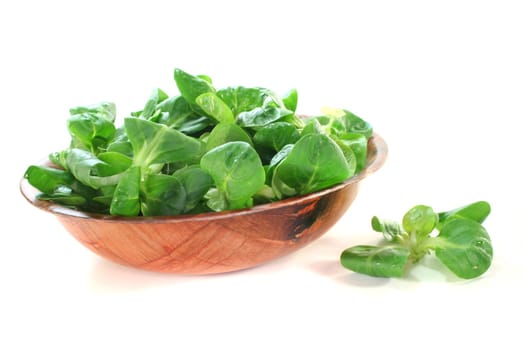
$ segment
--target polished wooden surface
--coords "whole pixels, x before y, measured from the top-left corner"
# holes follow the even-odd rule
[[[377,134],[369,140],[369,151],[367,168],[359,175],[341,184],[319,192],[239,211],[169,217],[145,217],[127,218],[88,213],[68,209],[47,201],[41,201],[36,198],[38,192],[23,179],[20,184],[21,192],[29,202],[41,209],[53,213],[68,231],[80,242],[98,255],[118,263],[148,270],[184,274],[206,274],[227,272],[249,268],[295,251],[317,239],[329,230],[347,210],[357,195],[359,182],[369,174],[380,168],[386,159],[387,147],[383,139]]]

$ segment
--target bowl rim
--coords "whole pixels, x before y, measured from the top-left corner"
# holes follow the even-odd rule
[[[293,203],[297,204],[310,201],[311,199],[320,197],[332,192],[335,192],[351,184],[357,183],[369,175],[375,172],[382,167],[386,160],[388,153],[388,147],[384,139],[378,134],[374,132],[368,141],[368,149],[369,153],[366,166],[361,172],[349,178],[343,182],[322,190],[304,195],[287,198],[274,202],[256,205],[250,208],[193,214],[185,214],[169,216],[141,216],[129,217],[87,212],[63,206],[50,201],[41,200],[36,197],[40,193],[37,189],[30,185],[27,179],[23,177],[20,181],[19,188],[22,194],[29,203],[40,209],[58,216],[63,217],[91,220],[95,220],[136,223],[141,223],[198,221],[232,217],[253,214],[288,206]],[[42,161],[36,164],[44,164],[49,161]]]

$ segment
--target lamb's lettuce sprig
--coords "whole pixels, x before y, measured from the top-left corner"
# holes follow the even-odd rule
[[[356,272],[378,277],[402,277],[408,265],[416,263],[423,257],[433,251],[436,257],[451,271],[460,278],[471,279],[480,276],[488,270],[491,264],[493,253],[492,243],[486,229],[481,225],[490,213],[490,205],[484,201],[480,201],[450,211],[437,213],[429,206],[421,205],[416,206],[409,210],[404,216],[401,224],[393,221],[380,219],[376,217],[372,218],[372,230],[382,233],[385,241],[380,246],[362,245],[354,246],[343,251],[340,258],[341,264],[345,267]]]

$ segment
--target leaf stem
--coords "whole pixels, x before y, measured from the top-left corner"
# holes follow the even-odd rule
[[[426,243],[429,237],[422,237],[417,235],[415,231],[410,232],[405,232],[401,233],[397,236],[399,239],[399,244],[404,247],[408,249],[410,253],[409,260],[414,263],[418,262],[421,258],[429,253],[430,246]]]

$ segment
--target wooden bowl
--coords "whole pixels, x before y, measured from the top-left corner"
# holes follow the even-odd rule
[[[314,193],[242,210],[191,215],[155,217],[121,217],[83,212],[64,207],[54,203],[37,199],[38,191],[22,178],[20,185],[21,192],[28,201],[38,208],[54,214],[66,229],[82,244],[97,254],[112,261],[142,269],[182,274],[213,274],[245,269],[267,262],[297,250],[323,235],[342,217],[357,195],[359,182],[369,174],[379,169],[387,158],[387,145],[379,135],[375,134],[369,141],[367,166],[361,173],[339,185]]]

